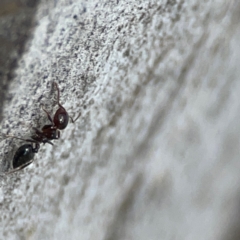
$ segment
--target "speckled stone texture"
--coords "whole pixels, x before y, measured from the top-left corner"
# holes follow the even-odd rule
[[[33,127],[40,128],[49,122],[41,108],[41,104],[53,115],[57,108],[56,93],[52,86],[53,81],[57,82],[61,90],[61,102],[73,118],[81,112],[81,117],[75,124],[71,124],[62,132],[60,140],[54,142],[54,146],[43,144],[32,165],[23,170],[9,175],[4,174],[11,168],[11,160],[15,151],[24,142],[16,139],[1,139],[0,218],[0,239],[15,240],[21,239],[96,240],[239,240],[240,157],[240,66],[240,3],[236,0],[227,1],[167,0],[85,0],[42,0],[34,7],[30,32],[20,54],[16,56],[16,65],[8,67],[12,75],[6,82],[7,70],[0,76],[6,83],[2,112],[1,132],[27,138],[33,134]],[[16,13],[6,11],[0,19],[1,24]]]

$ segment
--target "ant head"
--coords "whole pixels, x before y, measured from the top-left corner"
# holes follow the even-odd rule
[[[54,116],[54,117],[53,121],[55,126],[60,130],[61,130],[65,129],[68,124],[69,120],[69,116],[66,110],[60,105],[59,109],[56,112]]]
[[[59,108],[56,112],[54,116],[54,117],[53,121],[55,126],[60,130],[61,130],[65,129],[68,124],[69,120],[69,116],[67,112],[64,107],[60,104],[60,91],[58,86],[56,82],[54,82],[54,84],[57,90],[57,100],[59,107]]]

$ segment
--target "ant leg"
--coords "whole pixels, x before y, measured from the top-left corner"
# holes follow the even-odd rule
[[[41,139],[41,137],[37,137],[36,135],[36,137],[34,136],[30,137],[34,140],[28,139],[24,141],[26,141],[38,144],[43,143],[43,144],[47,143],[51,145],[55,145],[49,140],[45,139]]]
[[[25,139],[10,135],[5,135],[6,138],[13,138],[21,140],[26,142],[35,143],[36,144],[35,151],[39,151],[38,150],[40,147],[39,142],[37,140],[33,139]],[[49,143],[53,145],[51,142]]]
[[[42,110],[46,113],[48,118],[51,123],[53,123],[53,121],[50,115],[43,107],[42,105]]]
[[[21,140],[28,142],[37,143],[37,141],[30,139],[25,139],[10,135],[4,135],[4,137],[9,138],[13,138]]]
[[[71,123],[74,123],[81,115],[81,113],[79,113],[77,117],[73,120],[73,119],[70,115],[69,118],[71,119]]]
[[[25,139],[26,142],[37,143],[39,143],[37,141],[30,139]]]
[[[55,145],[51,142],[52,141],[46,140],[42,143],[44,144],[47,143],[51,145]]]
[[[18,171],[26,167],[32,163],[34,161],[32,160],[14,169],[7,172],[4,173],[6,174],[10,174]]]
[[[57,100],[59,107],[64,109],[64,108],[60,103],[60,91],[57,83],[55,81],[54,84],[57,90]]]

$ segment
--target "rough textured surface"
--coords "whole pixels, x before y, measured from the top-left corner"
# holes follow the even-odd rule
[[[19,57],[12,81],[8,86],[2,116],[1,131],[26,138],[32,134],[32,127],[40,127],[48,121],[40,107],[40,103],[53,113],[56,109],[55,93],[52,87],[52,81],[58,82],[61,89],[61,101],[72,116],[82,113],[82,118],[62,132],[62,138],[52,146],[42,146],[32,165],[20,172],[4,176],[11,163],[12,156],[22,142],[10,139],[1,141],[2,172],[0,194],[1,213],[0,217],[1,239],[72,239],[93,240],[142,239],[227,240],[239,239],[239,183],[240,103],[239,99],[240,85],[240,50],[239,46],[240,32],[239,23],[240,5],[239,1],[183,1],[146,0],[138,1],[129,0],[117,1],[46,0],[40,2],[36,10],[32,36],[26,44],[24,54]]]

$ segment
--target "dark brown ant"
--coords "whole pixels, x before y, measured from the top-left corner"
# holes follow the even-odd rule
[[[35,134],[31,136],[31,139],[25,139],[9,135],[5,135],[6,138],[14,138],[18,139],[23,140],[30,143],[20,146],[17,150],[13,158],[12,165],[13,169],[6,173],[12,173],[20,170],[26,167],[33,162],[34,155],[38,152],[41,143],[46,144],[44,143],[54,144],[50,140],[55,140],[60,138],[60,130],[65,129],[68,124],[70,118],[71,122],[73,123],[80,117],[81,113],[77,116],[78,117],[74,120],[70,117],[64,107],[60,103],[60,91],[58,86],[56,82],[53,82],[57,90],[57,102],[59,107],[54,115],[53,120],[49,113],[43,108],[41,109],[46,113],[48,118],[51,123],[42,127],[41,131],[36,128],[32,128],[35,130]]]

